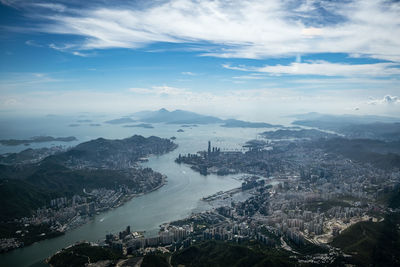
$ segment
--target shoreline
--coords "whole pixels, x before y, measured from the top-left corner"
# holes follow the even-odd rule
[[[54,233],[58,233],[56,234],[58,235],[47,238],[42,239],[29,244],[29,245],[12,248],[6,251],[2,252],[0,252],[1,256],[12,252],[16,250],[29,247],[34,244],[39,243],[43,241],[53,239],[64,235],[70,231],[76,229],[89,223],[93,221],[94,221],[95,217],[102,214],[118,208],[122,206],[133,199],[150,193],[155,191],[166,185],[167,181],[167,177],[166,175],[162,175],[161,183],[155,187],[145,192],[137,194],[127,194],[120,197],[122,201],[115,206],[109,208],[105,210],[103,210],[98,213],[96,213],[82,220],[82,222],[72,227],[68,227],[68,225],[64,225],[63,229],[67,228],[66,230],[53,232]]]

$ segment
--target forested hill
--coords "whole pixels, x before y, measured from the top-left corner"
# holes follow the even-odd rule
[[[99,188],[115,189],[115,185],[125,185],[133,191],[139,193],[149,191],[161,184],[161,174],[155,172],[148,168],[144,169],[137,165],[139,159],[153,154],[161,154],[174,150],[177,145],[167,139],[152,136],[147,138],[136,135],[129,138],[118,140],[109,140],[101,138],[83,143],[67,151],[49,156],[38,162],[27,164],[0,165],[0,200],[2,204],[0,208],[0,222],[24,216],[28,216],[38,208],[48,205],[50,200],[55,198],[83,194],[83,189],[89,190]],[[12,154],[7,157],[20,158],[16,155]]]

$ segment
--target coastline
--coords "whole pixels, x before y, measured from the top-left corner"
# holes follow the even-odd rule
[[[6,254],[11,252],[22,248],[26,248],[36,243],[47,240],[56,238],[82,226],[94,221],[94,218],[98,215],[100,215],[114,209],[118,208],[122,206],[133,199],[150,193],[157,190],[166,185],[167,181],[167,175],[162,175],[161,183],[155,187],[145,192],[137,194],[126,194],[121,197],[117,204],[94,214],[81,220],[81,222],[72,226],[68,225],[64,225],[64,230],[60,231],[51,232],[51,235],[45,235],[42,237],[47,237],[31,243],[30,244],[12,248],[5,251],[0,252],[0,254]],[[71,220],[70,225],[75,220]]]

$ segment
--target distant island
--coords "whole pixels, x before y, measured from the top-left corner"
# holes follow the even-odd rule
[[[145,128],[149,129],[154,128],[153,125],[146,123],[140,123],[142,124],[129,125],[125,125],[122,127],[129,128]]]
[[[222,123],[221,127],[232,128],[269,128],[284,127],[281,125],[275,125],[267,123],[261,122],[251,122],[233,119],[229,119],[225,120],[217,117],[204,115],[188,111],[183,110],[179,110],[169,111],[163,107],[162,109],[155,111],[143,111],[132,114],[132,116],[139,121],[142,121],[148,123],[158,123],[177,124],[181,124],[181,127],[197,127],[197,124],[204,125],[209,124],[213,124]],[[118,119],[115,121],[119,121]]]
[[[198,127],[198,125],[194,124],[185,124],[181,125],[181,127],[188,128],[194,127]]]
[[[275,125],[267,123],[259,122],[252,122],[237,120],[234,119],[224,120],[224,124],[221,125],[221,127],[232,128],[273,128],[282,127],[282,125]]]
[[[136,122],[136,121],[128,117],[124,117],[122,118],[116,119],[105,121],[105,123],[112,124],[120,124],[129,123]]]
[[[198,125],[217,124],[221,124],[221,127],[230,128],[283,128],[283,125],[276,125],[263,122],[252,122],[233,119],[229,119],[225,120],[217,117],[205,115],[183,110],[168,111],[167,109],[163,108],[156,111],[143,111],[137,112],[126,117],[111,120],[104,122],[110,124],[125,124],[139,121],[145,123],[134,125],[126,125],[122,127],[137,127],[150,128],[151,123],[181,124],[181,128],[186,128],[197,127]]]
[[[219,118],[211,116],[203,115],[192,112],[181,110],[168,111],[168,110],[163,108],[157,111],[143,111],[135,113],[132,116],[138,119],[137,120],[149,123],[156,123],[179,124],[206,124],[219,123],[223,121]]]
[[[0,144],[8,146],[15,146],[25,144],[37,143],[50,142],[56,141],[59,142],[68,142],[77,141],[77,138],[73,136],[65,137],[57,137],[57,138],[50,136],[37,136],[29,139],[6,139],[0,140]]]

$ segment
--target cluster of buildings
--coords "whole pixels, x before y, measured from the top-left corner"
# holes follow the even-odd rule
[[[10,250],[18,248],[23,246],[23,242],[20,241],[16,238],[1,238],[0,241],[0,253],[6,252]]]
[[[258,240],[266,245],[277,246],[292,250],[291,246],[316,246],[326,250],[326,256],[312,258],[310,262],[326,264],[332,262],[339,252],[328,243],[344,229],[357,222],[364,220],[378,220],[375,214],[383,214],[388,210],[379,199],[400,185],[400,174],[398,170],[382,170],[368,164],[355,162],[336,154],[330,154],[301,142],[294,145],[289,142],[279,142],[273,150],[251,149],[246,152],[222,152],[217,148],[212,148],[210,142],[207,151],[177,157],[177,162],[190,164],[194,169],[206,174],[211,170],[220,170],[225,169],[233,173],[245,172],[254,175],[246,178],[240,190],[231,190],[230,194],[221,192],[202,200],[216,203],[219,197],[224,199],[226,204],[211,211],[193,215],[179,224],[188,231],[184,237],[177,239],[168,231],[162,231],[159,236],[147,241],[142,239],[134,241],[136,245],[129,247],[129,241],[125,243],[128,248],[143,248],[147,246],[165,246],[182,239],[192,243],[201,240],[227,240],[240,243],[245,240]],[[243,201],[235,201],[234,193],[248,192],[249,197]]]
[[[136,253],[145,249],[149,247],[168,246],[171,252],[182,247],[188,247],[191,243],[192,239],[188,237],[193,233],[193,227],[190,225],[179,226],[169,225],[162,229],[157,236],[145,237],[142,233],[138,232],[131,232],[129,225],[125,230],[121,232],[117,235],[110,234],[106,235],[105,244],[111,247],[127,254],[131,254]]]
[[[0,239],[0,250],[5,251],[24,246],[23,239],[30,234],[28,229],[33,226],[47,225],[42,229],[48,229],[42,233],[43,237],[54,232],[61,233],[79,226],[89,221],[92,216],[99,212],[104,211],[119,206],[132,197],[135,193],[125,186],[121,186],[116,190],[101,188],[93,190],[85,195],[75,195],[70,198],[66,197],[51,199],[48,206],[38,209],[32,216],[23,218],[16,220],[16,225],[20,225],[20,229],[13,233],[14,237]]]
[[[119,206],[126,200],[125,197],[132,193],[125,186],[121,186],[116,190],[101,188],[93,190],[91,192],[84,195],[75,195],[70,198],[64,197],[53,199],[50,202],[50,206],[38,209],[33,216],[21,218],[21,222],[25,224],[32,224],[37,225],[46,223],[51,225],[56,230],[62,232],[69,229],[74,228],[84,223],[92,216],[98,212],[113,208]]]

